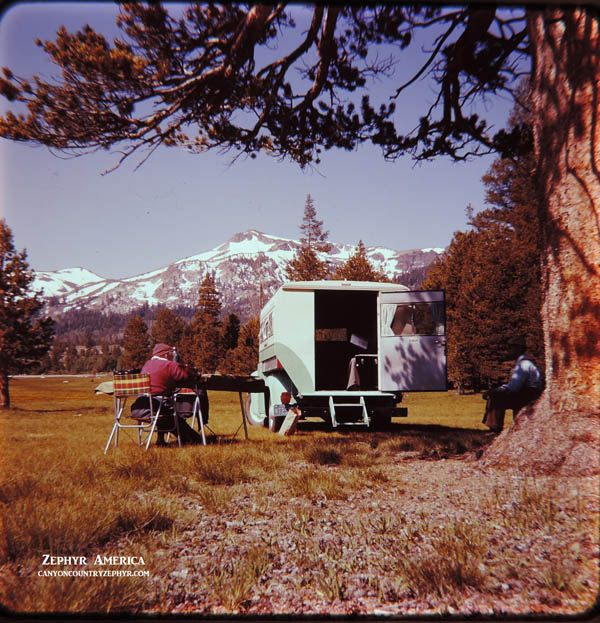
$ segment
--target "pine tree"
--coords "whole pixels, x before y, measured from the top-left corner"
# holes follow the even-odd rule
[[[77,349],[74,344],[70,343],[67,347],[65,352],[63,361],[64,363],[64,372],[72,374],[76,373],[79,358],[79,354]]]
[[[194,365],[200,373],[215,373],[223,354],[222,324],[219,318],[221,311],[221,294],[216,288],[214,273],[207,272],[200,286],[197,310],[185,330],[181,345],[181,353],[185,362]]]
[[[527,297],[527,288],[535,289],[536,264],[523,264],[518,257],[519,242],[515,232],[507,223],[499,222],[496,214],[490,210],[478,214],[471,222],[473,231],[456,233],[445,255],[430,271],[424,285],[424,289],[445,289],[447,304],[448,366],[449,379],[461,390],[468,386],[476,390],[483,386],[497,383],[506,378],[512,363],[508,347],[508,340],[513,336],[526,337],[532,334],[534,328],[525,324],[523,320]],[[530,341],[528,345],[532,355],[539,355],[541,343]],[[537,317],[538,331],[541,326],[539,313]]]
[[[150,356],[151,351],[150,342],[150,338],[148,332],[148,328],[141,316],[137,315],[129,321],[124,330],[122,342],[123,353],[121,359],[120,366],[127,369],[134,368],[141,368],[145,362]]]
[[[328,231],[323,231],[323,221],[316,218],[316,211],[313,200],[309,193],[306,199],[303,218],[300,228],[302,235],[300,239],[301,245],[294,258],[288,262],[285,268],[286,278],[291,281],[309,281],[326,279],[329,275],[330,270],[327,262],[319,259],[318,253],[328,253],[331,249],[331,244],[327,241]]]
[[[100,362],[98,367],[100,372],[106,372],[111,371],[117,368],[119,356],[118,347],[112,348],[108,342],[104,341],[101,346]]]
[[[285,268],[285,272],[286,276],[289,281],[311,281],[327,279],[329,275],[329,269],[327,263],[320,260],[314,250],[307,247],[301,247],[294,258],[288,262]]]
[[[153,343],[164,343],[178,348],[184,331],[185,324],[182,318],[166,307],[161,309],[157,312],[156,319],[151,329],[150,333]]]
[[[55,336],[51,347],[49,357],[50,355],[49,371],[56,373],[63,371],[63,359],[67,346],[66,342],[62,340]]]
[[[235,349],[227,352],[223,361],[221,368],[223,372],[228,374],[249,375],[257,369],[258,361],[259,329],[260,327],[259,318],[253,317],[241,328],[238,343]]]
[[[506,378],[512,364],[508,347],[509,338],[517,336],[525,339],[529,352],[543,368],[544,354],[540,309],[541,296],[539,252],[538,197],[531,179],[532,156],[523,156],[517,159],[496,159],[483,179],[486,189],[486,201],[490,207],[473,216],[472,208],[469,213],[472,231],[457,232],[445,254],[429,271],[424,288],[445,289],[447,304],[448,363],[449,377],[461,392],[467,386],[477,389],[482,385],[494,384]],[[515,110],[510,122],[517,123],[523,120],[522,113]]]
[[[376,270],[369,260],[366,253],[366,248],[360,239],[355,252],[343,265],[337,267],[331,277],[334,280],[353,280],[358,281],[389,282],[388,277],[382,272]]]
[[[496,159],[483,179],[486,189],[486,202],[493,207],[492,215],[506,221],[514,240],[511,250],[512,263],[518,268],[510,287],[516,289],[522,298],[522,303],[517,310],[517,322],[527,343],[529,353],[541,364],[545,356],[541,311],[542,296],[540,250],[542,243],[538,216],[539,200],[531,173],[534,167],[534,157],[530,154],[517,159]],[[529,120],[530,114],[515,111],[510,122],[517,123],[524,118]]]
[[[309,193],[306,199],[302,224],[300,225],[300,229],[303,234],[300,239],[302,244],[311,248],[318,252],[329,252],[331,248],[331,244],[327,240],[329,233],[328,231],[323,231],[323,221],[316,218],[316,209],[314,206],[314,201]]]
[[[231,313],[226,317],[223,329],[223,347],[225,351],[234,350],[238,344],[238,340],[240,335],[240,319],[235,313]]]
[[[0,409],[10,408],[9,375],[30,370],[38,364],[50,349],[54,327],[53,320],[42,316],[44,303],[39,294],[30,290],[35,275],[26,261],[27,256],[25,250],[19,253],[15,250],[12,233],[5,220],[1,218],[0,223]]]

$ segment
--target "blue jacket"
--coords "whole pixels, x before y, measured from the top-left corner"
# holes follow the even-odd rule
[[[525,389],[542,389],[544,383],[542,374],[528,355],[524,354],[518,358],[514,367],[511,373],[510,380],[499,388],[502,391],[507,391],[513,393]]]

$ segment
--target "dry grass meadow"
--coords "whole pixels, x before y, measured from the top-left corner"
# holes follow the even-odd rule
[[[410,414],[384,431],[326,431],[314,423],[287,438],[250,426],[247,442],[242,429],[233,437],[241,422],[238,394],[212,391],[210,425],[217,434],[207,446],[151,448],[145,453],[131,436],[122,438],[118,448],[102,454],[113,420],[112,398],[93,394],[102,377],[18,378],[11,380],[12,408],[1,415],[1,465],[0,602],[12,613],[176,614],[315,615],[569,615],[590,612],[598,597],[598,478],[531,477],[512,471],[483,470],[475,459],[491,438],[481,423],[482,397],[448,394],[413,394],[404,398]]]

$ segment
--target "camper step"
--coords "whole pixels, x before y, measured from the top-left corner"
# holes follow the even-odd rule
[[[357,402],[347,403],[336,403],[333,396],[330,396],[329,401],[329,407],[332,427],[335,428],[341,425],[361,425],[369,427],[370,423],[364,398],[361,396],[358,403]],[[336,409],[340,408],[345,409],[350,408],[354,408],[358,407],[361,411],[360,419],[353,421],[347,421],[344,417],[344,421],[338,421],[336,414]]]
[[[353,407],[362,409],[363,408],[363,404],[357,403],[342,403],[334,402],[335,407]]]

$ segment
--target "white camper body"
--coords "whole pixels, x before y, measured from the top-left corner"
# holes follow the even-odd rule
[[[266,395],[252,394],[247,415],[252,423],[276,429],[291,407],[296,407],[304,417],[319,416],[334,427],[342,424],[358,424],[368,426],[379,421],[385,424],[393,416],[405,416],[407,411],[396,406],[406,391],[442,391],[446,389],[446,354],[444,293],[440,291],[410,291],[403,286],[386,282],[328,281],[292,282],[283,285],[263,308],[260,318],[258,370],[253,375],[265,380]]]

